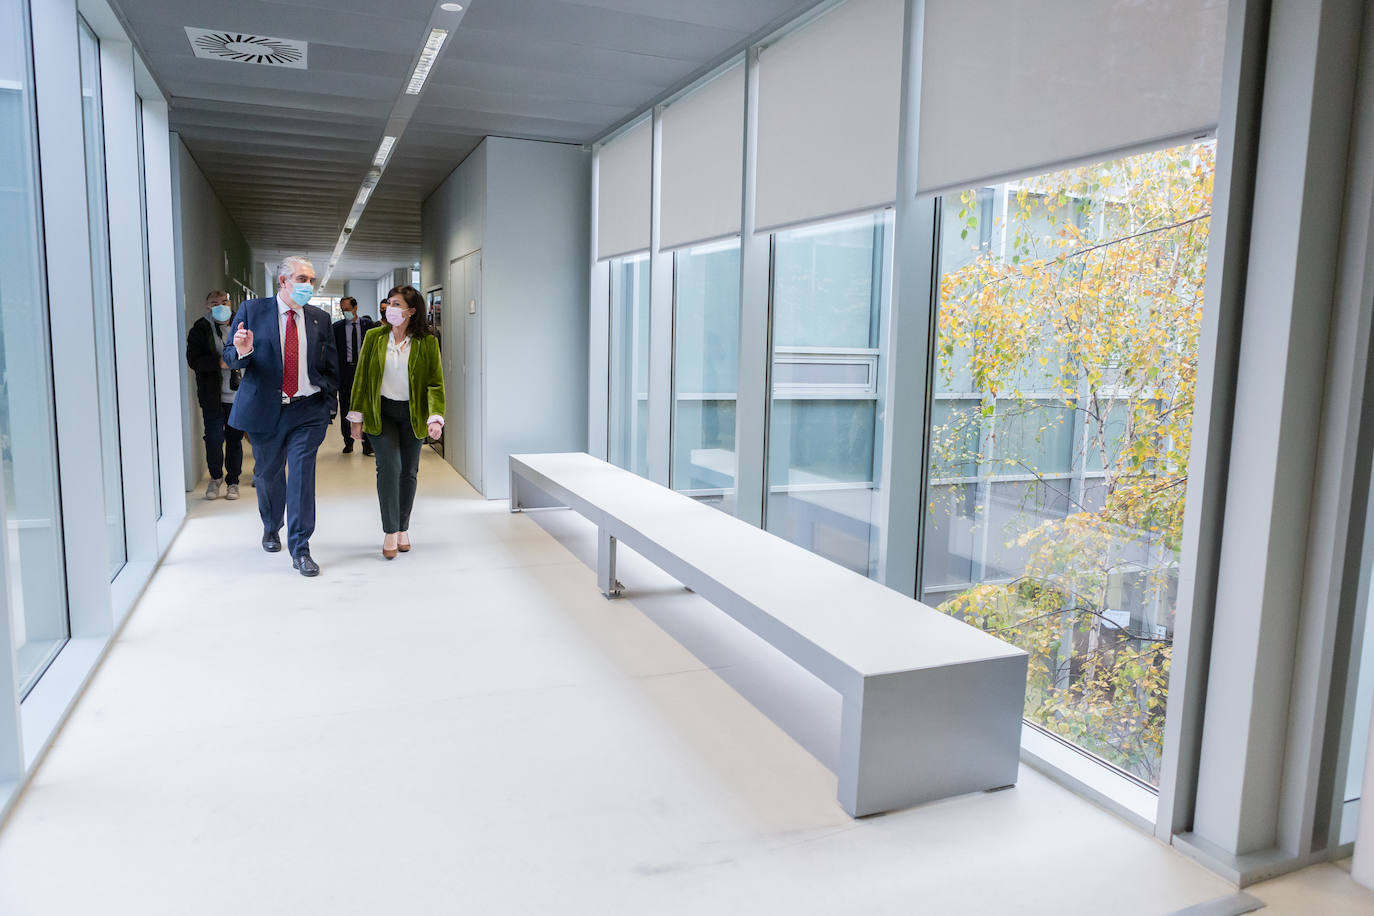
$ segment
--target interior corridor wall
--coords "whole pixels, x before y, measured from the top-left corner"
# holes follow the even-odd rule
[[[577,451],[586,450],[588,295],[585,274],[590,242],[590,153],[572,145],[487,137],[423,203],[421,273],[425,293],[444,287],[443,343],[450,423],[461,416],[463,441],[480,443],[469,451],[481,471],[465,475],[488,499],[508,497],[507,455],[522,452]],[[469,320],[468,298],[449,289],[452,262],[481,251],[477,322]],[[479,392],[465,391],[459,340],[480,368]],[[446,434],[446,459],[462,472],[465,460],[448,444],[459,439],[452,427]],[[468,344],[458,323],[480,330],[480,341]]]
[[[177,247],[178,289],[182,298],[178,335],[183,344],[182,400],[187,418],[184,437],[186,489],[194,490],[205,474],[203,423],[196,398],[194,374],[184,365],[184,342],[188,328],[204,314],[204,297],[212,289],[227,290],[236,305],[243,300],[242,284],[251,286],[253,265],[250,249],[242,233],[179,136],[174,131],[171,136],[172,152],[175,235]]]

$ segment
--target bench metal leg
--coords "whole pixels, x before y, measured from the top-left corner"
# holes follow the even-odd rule
[[[604,528],[598,528],[598,540],[597,563],[598,585],[603,594],[608,598],[617,598],[621,596],[623,587],[616,577],[616,554],[617,540]]]
[[[861,817],[961,794],[1013,785],[1017,778],[1027,662],[1025,655],[1002,659],[869,677],[843,698],[839,775],[839,801],[851,816]]]
[[[510,495],[509,504],[510,512],[513,514],[520,512],[519,493],[518,485],[519,477],[513,470],[510,473],[510,486],[509,491]]]

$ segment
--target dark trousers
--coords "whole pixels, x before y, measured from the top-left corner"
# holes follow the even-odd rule
[[[221,403],[213,408],[202,408],[207,469],[212,480],[225,480],[228,485],[238,485],[242,469],[243,453],[243,433],[228,424],[232,403]]]
[[[354,365],[344,363],[342,354],[340,354],[340,370],[341,382],[338,394],[338,401],[339,405],[338,414],[341,432],[346,446],[353,444],[351,425],[345,417],[350,410],[351,394],[356,369]]]
[[[329,410],[323,395],[318,395],[283,406],[277,427],[273,430],[254,433],[253,440],[258,507],[265,531],[276,532],[283,526],[284,515],[288,521],[288,548],[293,558],[308,550],[310,537],[315,529],[315,493],[316,457],[330,424]]]
[[[377,475],[377,488],[384,534],[407,531],[416,491],[418,470],[422,441],[414,436],[407,402],[381,398],[381,433],[368,437],[375,451]]]

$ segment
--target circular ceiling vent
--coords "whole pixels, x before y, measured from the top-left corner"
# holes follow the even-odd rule
[[[301,41],[218,30],[193,29],[187,26],[186,31],[196,57],[201,58],[300,69],[306,69],[307,44]]]

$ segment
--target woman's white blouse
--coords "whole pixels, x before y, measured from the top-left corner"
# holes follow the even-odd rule
[[[380,388],[380,393],[383,398],[408,402],[409,394],[408,365],[411,341],[411,335],[406,335],[399,344],[392,334],[388,334],[385,362]]]

